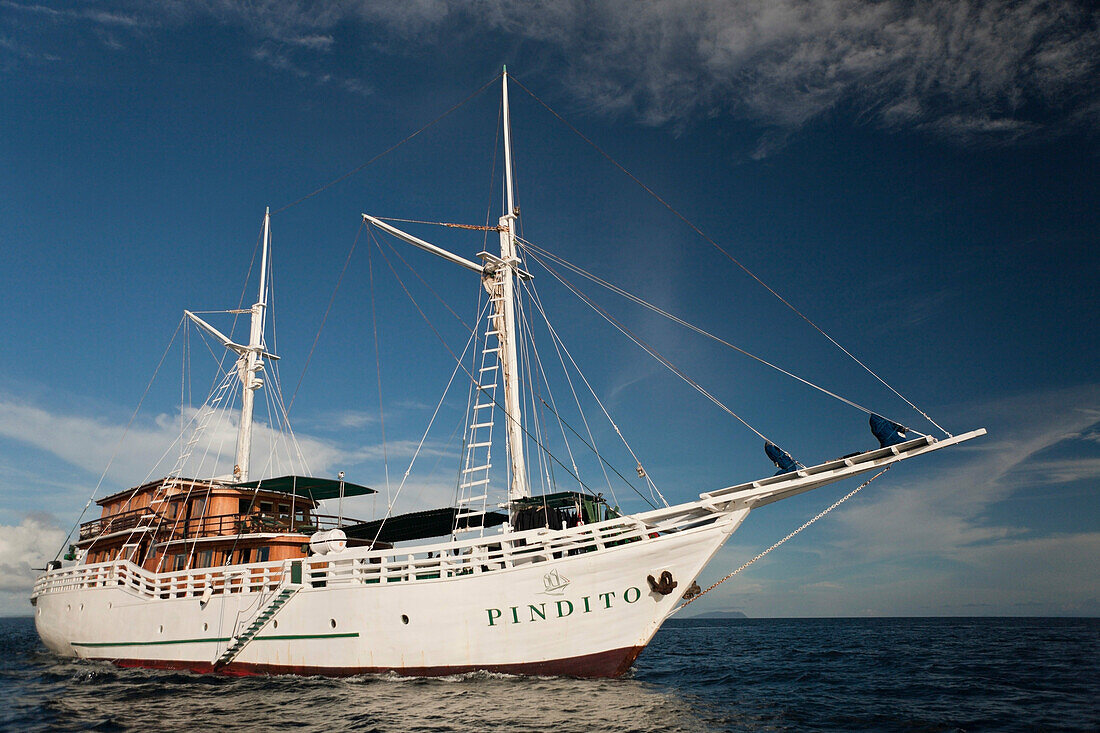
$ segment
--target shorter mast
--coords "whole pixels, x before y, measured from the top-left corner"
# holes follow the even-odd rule
[[[255,391],[262,387],[263,381],[256,375],[264,367],[262,358],[266,303],[266,282],[270,241],[270,211],[269,206],[265,211],[260,279],[258,300],[251,308],[251,324],[249,344],[237,361],[238,374],[242,384],[242,400],[237,442],[236,462],[233,473],[235,481],[247,481],[249,477],[249,466],[252,436],[254,399]]]

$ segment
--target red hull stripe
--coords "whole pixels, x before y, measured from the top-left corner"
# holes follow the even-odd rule
[[[214,673],[235,676],[282,674],[337,676],[349,676],[362,674],[395,673],[408,676],[440,676],[482,671],[526,675],[590,677],[619,677],[627,671],[645,647],[636,646],[562,659],[508,664],[407,667],[329,667],[294,665],[256,664],[235,662],[215,670],[212,663],[193,661],[136,659],[119,659],[109,660],[122,667],[186,670],[198,673]]]

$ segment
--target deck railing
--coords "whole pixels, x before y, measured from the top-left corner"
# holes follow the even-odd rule
[[[214,594],[268,591],[299,577],[306,588],[342,585],[436,582],[461,576],[495,572],[564,557],[608,550],[632,543],[650,541],[665,533],[687,531],[717,522],[721,514],[681,514],[682,522],[674,528],[668,521],[657,527],[626,516],[560,531],[544,529],[410,547],[373,550],[358,548],[339,553],[293,560],[211,568],[156,574],[124,561],[82,565],[50,571],[37,580],[33,595],[118,585],[145,597],[157,599],[207,597]],[[294,565],[301,563],[301,576]]]
[[[245,514],[238,513],[183,519],[164,517],[157,528],[158,539],[175,540],[244,534],[293,532],[308,535],[319,530],[333,529],[339,526],[359,522],[357,520],[327,515],[312,514],[304,518],[269,512],[253,512]],[[143,516],[154,516],[152,520],[146,523],[150,528],[156,526],[157,520],[150,508],[142,508],[86,522],[80,525],[80,540],[83,541],[137,528]]]
[[[79,537],[81,541],[104,535],[131,529],[137,526],[139,519],[143,516],[153,514],[149,508],[141,508],[100,518],[81,524]]]

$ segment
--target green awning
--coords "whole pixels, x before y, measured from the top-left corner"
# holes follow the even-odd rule
[[[238,483],[234,486],[245,488],[256,488],[260,490],[277,492],[310,498],[315,501],[337,498],[341,495],[341,484],[343,487],[343,496],[348,497],[366,495],[376,493],[373,489],[352,483],[335,479],[330,479],[300,476],[282,476]]]
[[[376,534],[378,541],[387,543],[444,536],[450,534],[455,525],[457,509],[453,507],[443,508],[392,516],[384,520],[375,520],[342,528],[348,538],[374,541]],[[485,527],[490,527],[502,524],[508,520],[507,514],[495,512],[486,512],[484,516]],[[468,522],[471,527],[481,526],[483,516],[464,518],[461,522]],[[468,528],[466,524],[461,524],[460,529]]]

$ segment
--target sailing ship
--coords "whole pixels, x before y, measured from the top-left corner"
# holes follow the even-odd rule
[[[196,437],[180,448],[180,459],[167,476],[97,500],[102,516],[83,524],[64,561],[54,560],[37,580],[31,598],[37,630],[46,647],[59,654],[130,666],[239,674],[285,673],[335,675],[392,672],[407,675],[444,675],[479,670],[523,674],[613,677],[626,673],[666,619],[699,593],[695,580],[753,509],[978,437],[984,429],[936,440],[872,414],[871,423],[881,447],[806,467],[769,442],[767,448],[780,472],[754,481],[705,491],[692,501],[626,514],[594,492],[579,490],[533,492],[525,452],[531,436],[524,423],[516,291],[531,278],[517,248],[507,70],[501,75],[504,162],[502,215],[493,230],[499,234],[499,252],[482,251],[476,261],[461,257],[364,213],[365,224],[477,273],[486,299],[475,330],[481,361],[462,369],[472,384],[456,503],[447,507],[357,522],[344,519],[342,500],[375,492],[346,480],[298,475],[254,477],[251,462],[254,399],[273,360],[265,341],[271,214],[264,215],[259,297],[251,308],[249,341],[238,343],[189,310],[184,317],[235,355],[235,371],[212,392],[205,412],[197,413],[192,430],[198,435],[219,401],[239,387],[241,398],[235,460],[231,476],[188,478],[183,468]],[[507,469],[506,494],[495,504],[489,487],[493,425],[503,423]],[[322,501],[341,501],[338,516],[321,514]]]

